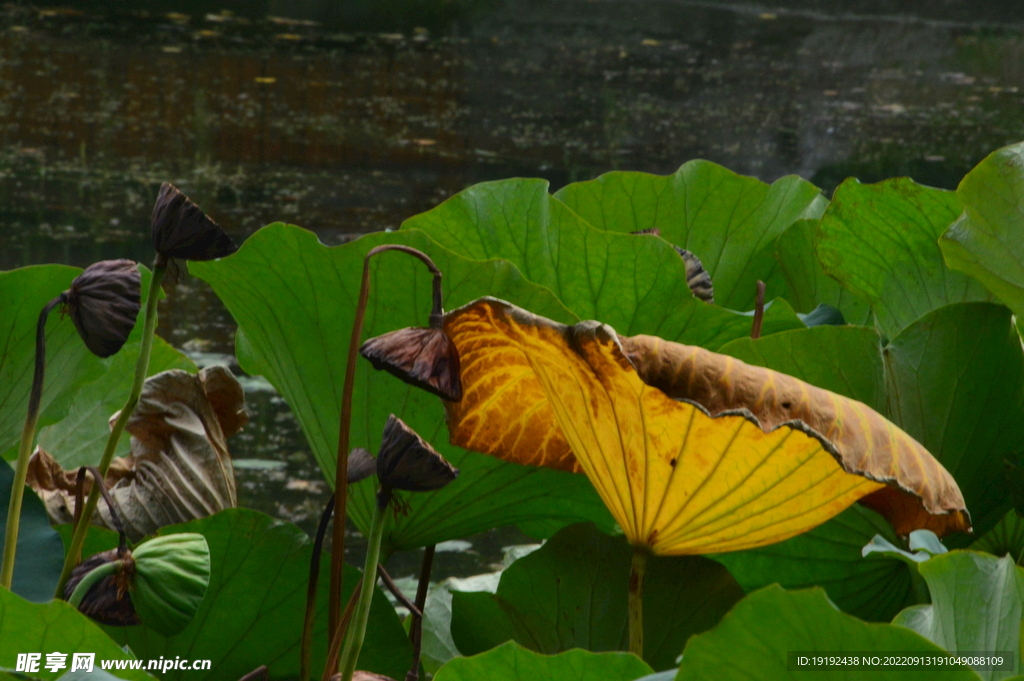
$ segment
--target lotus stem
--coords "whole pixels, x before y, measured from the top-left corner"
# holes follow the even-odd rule
[[[340,669],[343,681],[351,681],[354,674],[365,635],[377,573],[376,567],[379,559],[381,540],[383,533],[383,517],[389,500],[385,498],[383,503],[379,502],[375,504],[369,532],[367,537],[368,543],[360,596],[353,620],[353,624],[346,639],[341,659]]]
[[[365,255],[359,295],[356,306],[349,346],[343,386],[336,465],[334,519],[329,600],[329,639],[333,640],[340,626],[339,618],[343,576],[348,476],[348,459],[352,410],[352,399],[359,343],[362,334],[369,291],[370,272],[369,267],[370,259],[376,254],[390,250],[396,250],[412,255],[425,263],[433,275],[433,305],[430,317],[431,326],[436,329],[443,321],[441,286],[441,272],[427,255],[409,246],[394,244],[385,244],[372,249]]]
[[[413,646],[413,656],[412,665],[404,681],[418,681],[422,641],[422,624],[423,614],[436,546],[436,544],[430,544],[425,550],[422,562],[415,603],[419,611],[414,617],[410,629],[410,640]]]
[[[41,311],[37,321],[34,375],[29,398],[27,413],[22,433],[7,517],[2,564],[0,568],[0,586],[10,589],[12,584],[15,558],[20,524],[20,517],[29,460],[31,456],[38,419],[44,381],[45,365],[45,328],[49,312],[64,299],[62,294],[48,302]]]
[[[754,318],[752,325],[751,334],[751,339],[757,339],[761,336],[761,332],[764,312],[765,296],[765,282],[758,280],[757,285],[756,301],[755,305]]]
[[[91,589],[96,584],[105,577],[114,574],[123,564],[121,560],[117,560],[104,563],[98,566],[84,576],[79,582],[68,600],[69,604],[77,609],[85,596]]]
[[[361,582],[357,582],[342,614],[339,630],[331,641],[328,651],[328,656],[322,676],[322,681],[327,681],[340,678],[340,673],[335,672],[338,666],[339,659],[342,643],[361,591]]]
[[[643,659],[643,591],[648,555],[647,547],[634,546],[629,579],[628,614],[629,651]]]
[[[158,314],[157,310],[158,294],[162,280],[167,269],[167,260],[157,254],[147,296],[144,324],[139,355],[132,387],[127,399],[112,427],[100,462],[97,468],[101,477],[105,476],[122,433],[138,402],[148,370]],[[55,597],[60,598],[73,569],[80,560],[82,547],[100,494],[100,485],[95,485],[91,491],[84,508],[68,549]]]
[[[334,510],[334,495],[332,495],[327,504],[322,514],[314,543],[311,559],[306,602],[300,650],[300,681],[307,681],[310,677],[310,662],[312,639],[312,631],[316,610],[316,601],[319,573],[319,566],[326,529]]]

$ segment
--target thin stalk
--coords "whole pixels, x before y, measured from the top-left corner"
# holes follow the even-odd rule
[[[106,576],[114,574],[122,565],[122,561],[116,560],[101,564],[85,575],[79,582],[68,600],[69,604],[77,609],[84,597],[90,590],[97,583]]]
[[[422,640],[422,625],[423,611],[429,585],[436,545],[431,543],[425,550],[421,565],[421,569],[417,591],[415,604],[419,610],[419,614],[414,614],[414,619],[410,628],[410,640],[413,646],[413,656],[412,665],[404,681],[418,681]]]
[[[304,619],[300,649],[300,681],[307,681],[310,677],[310,661],[312,641],[312,631],[316,610],[316,600],[318,584],[320,558],[327,527],[334,509],[334,495],[331,496],[322,514],[315,539],[311,559]]]
[[[360,597],[349,634],[345,641],[340,668],[343,681],[350,681],[355,671],[365,634],[377,573],[376,567],[380,556],[380,547],[384,524],[383,517],[388,504],[386,498],[384,503],[375,504],[367,539],[368,543]]]
[[[262,665],[241,677],[238,681],[266,681],[268,678],[268,668],[266,665]]]
[[[126,533],[112,498],[107,490],[103,479],[95,467],[83,466],[79,468],[76,480],[75,497],[76,502],[74,511],[73,530],[76,528],[81,518],[83,506],[82,499],[85,476],[87,472],[91,474],[108,508],[112,523],[119,534],[118,555],[124,555],[127,550],[127,544]]]
[[[134,378],[130,393],[111,430],[100,462],[97,467],[101,478],[105,476],[122,433],[138,402],[148,370],[153,340],[157,322],[157,304],[160,285],[167,268],[167,261],[158,255],[155,262],[148,292],[141,345]],[[82,547],[100,494],[98,484],[91,490],[78,525],[75,529],[65,560],[55,597],[60,598],[73,569],[80,560]]]
[[[408,609],[414,617],[422,617],[422,610],[402,592],[393,579],[382,564],[378,563],[377,567],[378,575],[381,579],[383,583],[401,605]]]
[[[329,594],[329,637],[333,639],[340,626],[338,617],[340,611],[344,560],[348,470],[348,459],[352,410],[352,399],[359,343],[362,334],[369,289],[370,272],[369,267],[370,259],[376,254],[390,250],[396,250],[412,255],[425,263],[433,275],[433,306],[430,317],[431,326],[439,325],[442,320],[441,273],[428,256],[413,248],[395,244],[385,244],[372,249],[365,255],[360,288],[348,350],[339,423],[339,432],[336,462],[335,499],[331,571]]]
[[[340,653],[343,641],[361,591],[361,582],[357,582],[343,612],[340,622],[340,626],[329,646],[327,659],[322,676],[322,681],[327,681],[341,676],[334,672],[338,667]]]
[[[33,380],[30,392],[27,414],[22,433],[7,517],[3,556],[0,566],[0,586],[11,589],[25,483],[37,425],[45,374],[45,327],[49,312],[64,299],[63,294],[48,302],[43,308],[38,318],[36,330],[36,350]]]
[[[629,650],[639,657],[643,658],[643,591],[648,554],[646,547],[634,546],[633,550],[629,580],[628,611]]]
[[[764,313],[765,293],[765,283],[758,279],[757,284],[756,302],[755,307],[754,318],[751,331],[751,338],[756,339],[760,338]]]

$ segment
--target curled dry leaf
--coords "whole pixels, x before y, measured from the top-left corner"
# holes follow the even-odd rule
[[[460,403],[446,403],[452,443],[517,462],[585,472],[632,543],[649,546],[659,554],[715,553],[756,547],[780,541],[822,523],[862,497],[886,488],[888,467],[901,450],[880,454],[877,449],[848,452],[811,424],[796,417],[768,423],[748,408],[713,409],[692,398],[681,400],[642,380],[615,332],[609,326],[587,321],[569,328],[494,299],[482,299],[447,314],[445,324],[463,360],[464,397]],[[933,478],[924,478],[956,508],[938,518],[966,518],[955,482],[921,446],[914,443],[915,464],[926,462]],[[859,419],[842,423],[843,428],[864,428],[865,406],[835,395],[851,405]],[[887,437],[913,439],[875,413]],[[890,517],[898,527],[921,517]],[[869,427],[864,439],[881,443]]]
[[[119,352],[134,327],[141,304],[141,279],[136,262],[122,259],[97,262],[90,266],[74,279],[68,291],[63,294],[65,309],[70,316],[79,334],[90,351],[100,357],[108,357]]]
[[[234,476],[226,439],[240,430],[247,421],[242,387],[227,368],[213,365],[195,375],[179,370],[166,371],[146,379],[138,406],[126,426],[131,435],[131,455],[123,459],[113,459],[105,480],[129,539],[136,541],[164,526],[207,516],[237,504]],[[65,471],[55,459],[43,450],[37,449],[30,462],[28,483],[42,498],[52,519],[58,523],[69,523],[73,515],[75,471]],[[99,505],[93,522],[111,528],[109,512]]]
[[[385,370],[406,382],[421,388],[447,400],[458,401],[462,394],[459,356],[452,341],[442,329],[410,327],[393,331],[365,341],[359,351],[362,356],[371,362],[375,369]]]

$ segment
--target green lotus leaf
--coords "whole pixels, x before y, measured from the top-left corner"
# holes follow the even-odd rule
[[[867,185],[851,178],[837,188],[831,203],[820,220],[816,237],[816,251],[826,273],[835,278],[846,288],[870,303],[882,333],[891,338],[929,311],[950,303],[988,300],[992,297],[980,284],[969,277],[946,267],[937,240],[962,209],[956,193],[920,185],[907,178],[897,178]]]
[[[998,304],[977,302],[948,305],[925,315],[890,341],[883,351],[889,418],[923,444],[954,476],[963,494],[972,519],[975,537],[981,537],[999,521],[1012,504],[1003,480],[1006,455],[1024,450],[1024,355],[1008,309]],[[974,538],[967,535],[955,535],[942,540],[951,548],[963,547]]]
[[[677,681],[695,681],[709,679],[720,681],[774,681],[807,676],[828,681],[859,681],[866,678],[878,681],[906,681],[908,668],[894,666],[873,668],[869,671],[848,666],[836,666],[810,671],[789,669],[789,655],[804,651],[808,654],[840,655],[844,652],[855,653],[897,651],[901,654],[925,653],[942,654],[944,650],[916,633],[900,626],[882,623],[867,623],[837,610],[820,588],[788,592],[776,584],[752,593],[737,604],[715,629],[691,638],[685,650]],[[933,668],[926,670],[927,678],[942,681],[978,681],[978,677],[971,669],[957,667],[940,671]]]
[[[61,265],[41,265],[25,267],[0,273],[0,369],[0,452],[8,458],[14,458],[26,414],[35,358],[35,330],[40,311],[47,302],[69,288],[72,281],[83,270]],[[39,422],[40,426],[59,421],[67,414],[72,399],[82,385],[98,377],[103,371],[103,363],[86,348],[70,320],[55,310],[49,315],[46,327],[46,370]]]
[[[817,187],[795,175],[786,176],[769,185],[755,178],[740,175],[709,161],[692,159],[671,175],[661,176],[638,172],[612,171],[590,181],[568,184],[554,195],[593,226],[607,231],[626,232],[657,229],[664,239],[697,255],[713,280],[716,304],[729,308],[748,309],[754,306],[756,280],[770,280],[776,268],[773,252],[775,239],[799,218],[819,218],[827,203]],[[769,296],[784,295],[773,288],[769,290]]]
[[[876,536],[882,536],[895,545],[899,541],[890,525],[879,515],[859,505],[854,505],[826,523],[804,534],[774,545],[755,550],[713,555],[713,559],[725,566],[748,594],[776,582],[788,589],[800,589],[815,586],[823,588],[831,600],[843,611],[869,621],[889,621],[902,609],[919,602],[913,576],[906,564],[878,556],[864,557],[861,550]]]
[[[452,632],[457,648],[466,655],[479,653],[511,639],[534,651],[550,654],[581,648],[597,652],[628,649],[626,585],[632,553],[623,536],[610,537],[601,533],[591,524],[578,524],[563,529],[536,551],[520,559],[503,572],[496,594],[452,592]],[[644,590],[645,661],[657,670],[671,668],[690,635],[712,628],[743,594],[727,571],[714,562],[698,556],[649,558]]]
[[[186,533],[202,534],[209,546],[211,567],[209,587],[194,619],[178,635],[166,636],[147,626],[105,627],[110,636],[122,645],[126,645],[141,659],[211,659],[210,670],[169,670],[160,677],[164,681],[193,681],[237,679],[266,663],[272,681],[296,678],[299,671],[299,649],[312,544],[306,534],[295,526],[247,509],[230,509],[205,518],[162,529],[157,537]],[[405,674],[411,664],[411,646],[393,608],[378,590],[374,597],[366,638],[360,657],[361,668],[397,678]],[[329,579],[320,579],[317,616],[313,628],[314,641],[325,641],[327,625],[326,605]],[[360,577],[356,568],[345,566],[343,597],[347,599]],[[315,645],[312,662],[315,669],[323,668],[326,646]],[[328,574],[329,556],[323,556],[320,575]]]
[[[538,654],[511,641],[484,653],[471,657],[455,658],[443,666],[434,677],[435,681],[477,681],[484,679],[491,681],[630,681],[651,673],[651,668],[633,654],[618,652],[597,653],[576,649],[553,655]]]
[[[60,536],[51,526],[44,505],[31,489],[25,489],[19,527],[17,552],[12,585],[13,592],[30,601],[42,603],[51,599],[63,566],[64,551]],[[0,460],[0,547],[4,542],[11,489],[14,478],[14,470],[5,462]]]
[[[1020,450],[1024,437],[1024,360],[1006,308],[988,303],[964,303],[942,307],[912,324],[883,348],[875,330],[859,327],[822,327],[784,332],[754,341],[745,338],[726,345],[723,351],[749,363],[781,371],[870,405],[923,443],[953,475],[964,494],[978,538],[995,525],[1010,505],[1001,483],[1006,453]],[[898,544],[889,527],[876,515],[864,509],[849,509],[837,518],[805,534],[767,548],[713,557],[727,566],[747,592],[778,581],[789,589],[820,584],[843,610],[869,620],[888,621],[902,608],[916,602],[911,575],[900,563],[861,558],[861,549],[876,533]],[[945,540],[951,546],[963,546],[972,538],[958,534]]]
[[[695,300],[686,283],[685,264],[673,247],[659,237],[602,231],[593,227],[548,192],[548,182],[538,179],[512,179],[473,185],[433,209],[404,221],[402,229],[422,229],[438,244],[468,259],[502,258],[511,262],[529,281],[546,287],[580,319],[596,319],[611,325],[622,335],[649,334],[678,342],[716,349],[730,340],[750,335],[752,316]],[[803,326],[787,302],[777,299],[765,311],[762,335]]]
[[[81,386],[71,403],[66,417],[54,424],[39,430],[39,445],[56,459],[67,470],[83,465],[98,465],[110,430],[108,419],[123,406],[129,392],[138,358],[140,342],[136,337],[140,334],[142,325],[138,323],[127,344],[114,356],[102,361],[106,370],[100,377]],[[161,338],[154,336],[147,376],[151,376],[169,369],[180,369],[194,374],[197,370],[192,361]],[[114,456],[125,456],[129,454],[130,438],[126,436],[120,439]],[[147,271],[144,275],[144,280],[150,276]]]
[[[787,298],[798,312],[810,312],[823,302],[839,310],[848,324],[869,324],[871,319],[870,305],[825,273],[817,256],[815,245],[818,220],[808,220],[795,221],[775,242],[775,252],[779,265],[780,276],[785,280],[788,291]]]
[[[338,436],[338,419],[348,343],[365,252],[382,243],[403,243],[425,251],[444,273],[445,306],[453,307],[490,292],[563,320],[576,319],[547,290],[527,282],[507,261],[468,261],[432,244],[424,233],[412,230],[369,235],[343,246],[327,248],[310,231],[277,223],[263,228],[247,240],[236,254],[216,262],[190,264],[191,271],[211,284],[239,324],[236,342],[240,365],[251,374],[263,374],[281,393],[295,413],[326,478],[333,484]],[[377,452],[384,423],[392,412],[424,437],[461,472],[459,478],[443,489],[429,494],[405,494],[409,514],[387,516],[382,549],[386,554],[468,535],[502,525],[523,524],[545,537],[566,524],[589,520],[610,528],[613,522],[586,477],[516,465],[449,446],[443,406],[437,398],[359,360],[355,385],[351,445]],[[404,326],[424,325],[431,303],[430,274],[406,254],[385,252],[374,260],[364,334],[366,339]],[[368,529],[377,487],[371,479],[351,487],[349,514],[360,528]]]
[[[944,233],[939,243],[948,265],[975,278],[1014,310],[1019,319],[1024,317],[1024,204],[1019,197],[1024,196],[1024,142],[1002,148],[992,153],[966,175],[957,189],[957,194],[963,204],[964,212]]]
[[[933,604],[916,606],[903,610],[892,623],[912,629],[941,647],[951,651],[1010,652],[1019,662],[1021,646],[1021,620],[1024,615],[1024,570],[1018,568],[1009,556],[998,558],[974,551],[956,551],[936,556],[920,564],[919,569],[928,586]],[[983,681],[1000,681],[1014,675],[1014,671],[977,669]]]
[[[1024,518],[1017,511],[1012,509],[1006,513],[999,523],[983,536],[969,546],[970,550],[984,551],[999,557],[1010,555],[1019,565],[1024,557]]]
[[[0,669],[15,669],[19,653],[42,653],[41,661],[45,663],[47,653],[57,652],[66,653],[69,664],[73,652],[95,652],[97,662],[102,659],[113,660],[136,659],[133,655],[123,650],[94,622],[63,601],[55,600],[41,604],[32,603],[5,589],[0,588]],[[154,678],[143,671],[123,670],[111,670],[117,678],[145,681]],[[33,676],[48,681],[59,678],[64,671],[49,672],[41,663],[39,672],[34,672]]]
[[[183,630],[195,616],[207,591],[210,579],[210,550],[205,536],[194,533],[180,533],[156,537],[143,542],[133,549],[134,573],[130,590],[133,604],[141,622],[165,636],[172,636]]]

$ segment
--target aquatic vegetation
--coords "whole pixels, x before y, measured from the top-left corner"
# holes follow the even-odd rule
[[[1017,322],[1023,175],[1020,144],[992,154],[952,193],[897,179],[869,185],[848,179],[828,201],[809,182],[790,176],[769,185],[699,160],[666,177],[618,171],[550,193],[544,180],[518,179],[476,184],[401,227],[328,248],[303,228],[277,223],[259,230],[236,250],[215,232],[195,250],[164,240],[149,287],[140,344],[152,336],[157,290],[169,257],[190,258],[189,271],[209,283],[238,323],[237,356],[243,371],[265,377],[292,407],[326,480],[336,486],[315,550],[299,529],[240,508],[157,531],[132,550],[144,556],[147,543],[204,541],[209,549],[208,587],[176,634],[142,623],[102,630],[63,603],[32,604],[0,587],[0,633],[29,651],[45,634],[11,618],[53,617],[60,636],[80,635],[117,658],[120,643],[142,658],[172,655],[213,660],[213,669],[163,678],[236,679],[266,664],[269,679],[358,678],[356,667],[392,678],[596,678],[775,679],[792,669],[788,651],[1020,652],[1024,584],[1019,455],[1024,449],[1024,350]],[[495,593],[428,591],[433,544],[513,523],[547,543],[501,572]],[[69,344],[74,333],[43,321],[60,372],[34,397],[40,417],[54,429],[106,368],[131,368],[117,353],[106,364]],[[20,313],[0,362],[0,418],[0,450],[16,444],[14,408],[24,417],[35,319]],[[402,596],[412,617],[408,635],[375,583],[389,555],[427,546],[415,600]],[[331,584],[319,584],[319,547],[333,512],[337,534],[347,514],[369,540],[363,573],[343,563],[335,540]],[[37,311],[76,274],[59,270],[0,273],[0,303],[13,310],[5,283],[17,277]],[[63,558],[75,564],[80,547],[93,558],[85,573],[119,561],[116,535],[82,524]],[[165,187],[153,224],[208,229],[214,224],[181,195]],[[1017,670],[976,666],[948,671],[949,678],[1005,679]],[[693,254],[711,279],[694,289],[680,248]],[[34,529],[22,546],[53,552],[53,543]],[[181,596],[189,589],[162,578],[152,585]],[[6,645],[0,645],[0,667],[15,666]],[[422,649],[427,632],[447,649]],[[131,337],[121,352],[147,354]],[[39,506],[29,497],[25,517],[38,517]]]

